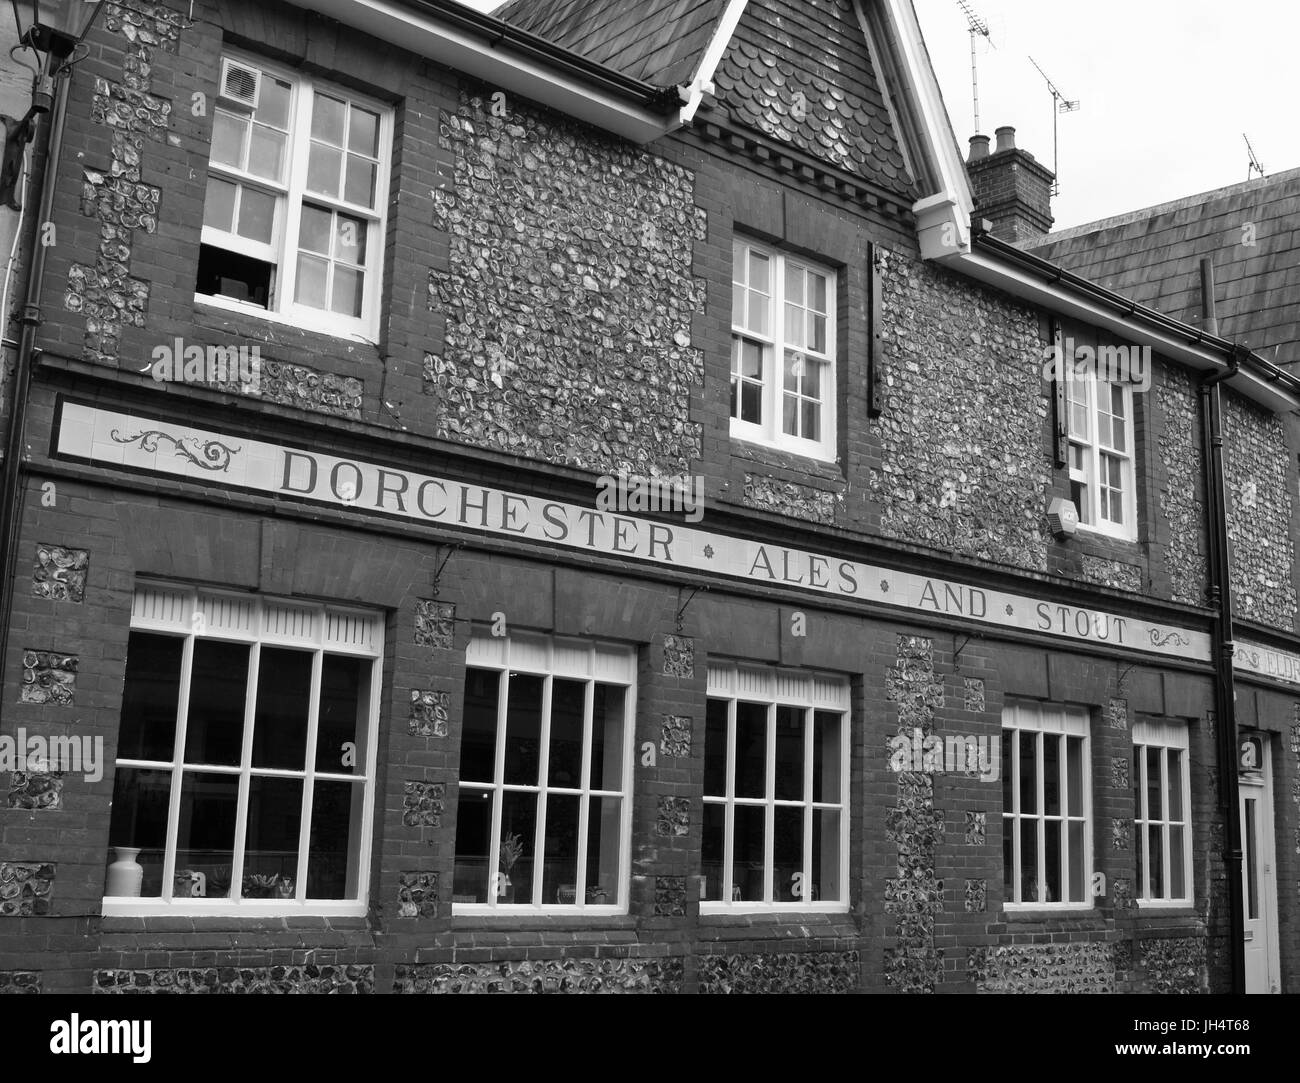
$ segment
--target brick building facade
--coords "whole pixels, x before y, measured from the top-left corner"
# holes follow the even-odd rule
[[[1214,991],[1230,987],[1232,951],[1222,746],[1216,739],[1211,539],[1197,382],[1236,356],[1069,282],[1053,282],[970,225],[972,199],[907,0],[643,4],[631,24],[611,4],[513,3],[501,22],[443,3],[128,1],[109,4],[71,78],[27,410],[17,568],[0,707],[0,735],[103,737],[103,776],[35,769],[0,776],[0,991],[1039,991]],[[1238,622],[1236,724],[1261,735],[1253,852],[1276,840],[1267,982],[1300,992],[1300,683],[1294,382],[1248,356],[1223,394],[1232,503],[1229,513]],[[1044,359],[1055,341],[1151,345],[1150,389],[1044,380]],[[602,500],[617,477],[702,480],[703,515]],[[256,370],[213,371],[211,348],[256,347]],[[1085,525],[1055,534],[1049,509],[1072,499]],[[1268,923],[1267,891],[1246,909]]]

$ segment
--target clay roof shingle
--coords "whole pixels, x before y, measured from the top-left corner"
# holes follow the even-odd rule
[[[1199,266],[1203,256],[1213,259],[1217,292],[1216,305],[1220,336],[1242,343],[1277,364],[1300,361],[1300,168],[1263,179],[1258,179],[1051,234],[1022,244],[1023,249],[1191,326],[1202,326]]]
[[[512,0],[492,12],[500,19],[622,73],[655,86],[668,87],[691,82],[724,12],[726,0]]]

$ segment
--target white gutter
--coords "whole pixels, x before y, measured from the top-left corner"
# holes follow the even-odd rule
[[[656,113],[602,93],[572,77],[507,48],[498,49],[483,38],[444,24],[391,0],[312,0],[311,9],[367,34],[477,78],[504,91],[516,93],[639,144],[649,143],[679,126],[674,112]]]
[[[682,126],[690,124],[706,95],[713,95],[715,91],[713,77],[724,56],[749,0],[728,0],[727,6],[716,28],[715,33],[703,55],[698,69],[692,82],[681,88],[686,98],[686,103],[681,110],[679,120]]]

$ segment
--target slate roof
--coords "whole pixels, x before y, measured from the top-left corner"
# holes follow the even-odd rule
[[[1300,168],[1050,234],[1019,245],[1024,249],[1188,325],[1201,326],[1200,260],[1207,255],[1214,260],[1220,336],[1245,344],[1276,364],[1300,361]]]
[[[629,76],[663,88],[691,82],[726,7],[726,0],[511,0],[494,11],[493,15],[523,30],[528,31]]]

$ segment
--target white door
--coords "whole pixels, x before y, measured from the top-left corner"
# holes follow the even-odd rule
[[[1268,737],[1263,739],[1263,760],[1259,774],[1242,774],[1239,778],[1241,823],[1246,993],[1271,993],[1280,991],[1278,948],[1276,921],[1275,852],[1273,830],[1271,768]]]

